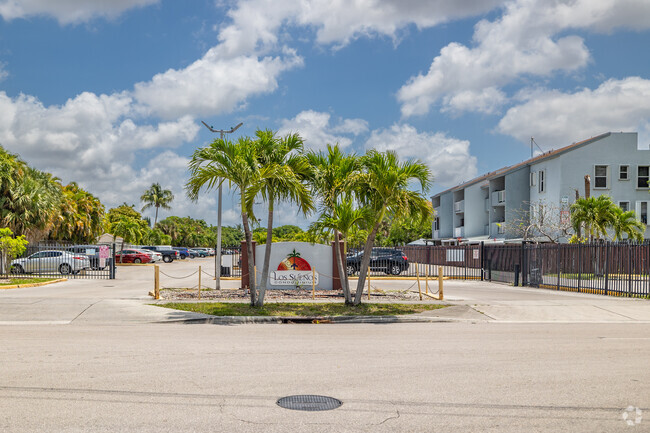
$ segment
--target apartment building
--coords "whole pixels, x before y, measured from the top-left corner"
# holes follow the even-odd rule
[[[650,198],[648,183],[650,179],[650,149],[638,149],[638,133],[613,133],[609,132],[562,148],[544,153],[518,164],[491,172],[432,196],[432,204],[435,211],[433,226],[433,238],[443,241],[456,239],[473,240],[495,239],[502,240],[518,237],[511,230],[507,230],[508,224],[521,221],[522,215],[535,211],[535,207],[542,203],[553,205],[562,218],[568,218],[568,209],[575,200],[576,190],[584,196],[584,175],[589,175],[591,179],[590,195],[595,196],[606,194],[624,210],[635,210],[637,216],[647,227]],[[645,237],[650,239],[650,229],[646,228]]]

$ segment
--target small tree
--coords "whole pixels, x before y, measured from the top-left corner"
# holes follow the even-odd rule
[[[0,263],[0,274],[5,274],[9,273],[11,260],[15,257],[19,256],[25,252],[28,242],[24,235],[15,237],[12,231],[8,228],[0,228],[0,254],[1,258]]]
[[[513,237],[521,238],[528,241],[541,238],[553,243],[557,243],[563,238],[570,238],[572,234],[572,226],[570,218],[568,214],[568,207],[563,207],[548,203],[544,200],[540,200],[529,204],[528,208],[522,208],[513,210],[513,217],[510,223],[504,225],[505,232]]]

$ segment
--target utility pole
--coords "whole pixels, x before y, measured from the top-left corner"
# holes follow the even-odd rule
[[[221,272],[222,226],[222,181],[220,178],[219,185],[218,194],[217,227],[217,247],[215,250],[215,290],[221,290],[220,282]],[[202,122],[211,132],[220,133],[220,138],[223,139],[225,134],[232,133],[242,126],[244,122],[241,122],[237,125],[229,130],[216,130],[202,121]]]

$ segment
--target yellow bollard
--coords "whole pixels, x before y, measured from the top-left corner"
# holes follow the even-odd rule
[[[416,263],[416,276],[418,287],[418,289],[420,300],[422,300],[421,285],[420,286],[419,269],[419,263]]]
[[[199,266],[198,277],[198,298],[200,301],[201,297],[201,266]]]
[[[315,269],[312,268],[312,299],[315,299]]]
[[[156,300],[160,299],[160,285],[159,270],[159,266],[155,264],[154,284],[154,299],[157,299]]]
[[[429,271],[429,267],[428,263],[425,267],[425,292],[428,296],[429,288],[428,283]]]
[[[439,265],[438,270],[439,292],[439,300],[443,300],[444,299],[443,290],[443,267]]]

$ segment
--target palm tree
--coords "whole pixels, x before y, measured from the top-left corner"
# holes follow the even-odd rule
[[[362,171],[353,178],[354,190],[361,205],[367,208],[371,215],[369,226],[371,230],[365,244],[357,288],[355,295],[354,304],[358,305],[361,301],[364,285],[368,270],[372,248],[379,229],[386,218],[390,218],[402,214],[408,214],[419,217],[424,220],[430,217],[432,208],[428,206],[428,201],[423,195],[429,188],[431,181],[431,172],[427,165],[417,160],[401,162],[393,151],[381,152],[371,150],[362,157]],[[422,192],[417,192],[408,190],[409,184],[414,181],[419,182]]]
[[[612,209],[616,207],[611,198],[605,195],[596,197],[592,196],[588,198],[578,198],[571,206],[571,222],[574,229],[577,233],[581,233],[581,228],[585,228],[585,234],[588,235],[591,243],[595,239],[599,239],[607,236],[607,227],[612,225],[613,218],[612,215]]]
[[[344,222],[347,217],[339,215],[339,211],[347,208],[338,208],[339,203],[350,202],[351,207],[351,190],[349,181],[354,173],[360,168],[359,159],[355,154],[344,155],[338,144],[334,146],[327,144],[327,152],[311,152],[307,154],[308,161],[314,168],[313,174],[310,180],[314,191],[321,196],[320,215],[319,221],[310,229],[311,233],[324,229],[333,231],[335,246],[335,259],[340,278],[341,286],[346,304],[352,303],[347,274],[344,269],[343,258],[340,252],[340,240],[342,234],[344,245],[346,244],[349,231],[356,225],[359,219],[352,217],[353,222],[348,225]],[[341,229],[345,227],[346,231],[341,233]],[[348,223],[351,217],[347,215]]]
[[[173,201],[174,197],[171,190],[163,189],[159,183],[153,183],[149,189],[145,191],[140,200],[146,204],[141,208],[141,212],[151,207],[155,207],[156,211],[155,210],[154,228],[156,226],[159,207],[168,210],[172,208],[168,205]]]
[[[310,226],[310,231],[326,230],[330,230],[337,234],[340,234],[343,241],[343,255],[338,242],[335,243],[335,257],[345,301],[346,304],[352,304],[351,294],[349,288],[348,272],[343,263],[342,257],[347,257],[347,240],[350,233],[359,223],[368,219],[369,215],[368,211],[364,208],[360,209],[355,208],[350,198],[340,203],[335,204],[331,213],[323,213],[318,220]]]
[[[623,211],[620,207],[616,206],[611,209],[612,216],[611,225],[614,231],[613,241],[622,240],[622,234],[626,234],[628,239],[639,241],[643,241],[643,234],[646,226],[637,219],[634,211]]]
[[[125,243],[138,243],[144,236],[142,225],[136,219],[125,216],[120,216],[118,221],[111,226],[111,232],[114,236],[118,236],[122,237],[121,250],[123,249]]]
[[[225,139],[217,139],[207,147],[196,149],[189,164],[190,178],[186,185],[188,196],[193,200],[197,200],[200,191],[204,186],[211,189],[219,186],[224,180],[228,180],[230,186],[234,185],[239,191],[242,218],[248,255],[248,270],[251,300],[251,305],[256,305],[256,284],[254,276],[254,259],[251,233],[249,220],[252,204],[247,198],[249,188],[259,179],[258,151],[256,142],[247,137],[240,137],[235,143]]]
[[[305,183],[311,172],[311,168],[306,159],[300,153],[303,149],[303,141],[298,134],[290,134],[278,139],[271,130],[258,130],[256,144],[258,149],[259,175],[256,182],[252,184],[248,192],[247,199],[251,209],[256,196],[261,195],[262,199],[268,203],[268,214],[264,261],[263,262],[260,287],[256,305],[263,306],[265,294],[267,288],[273,233],[273,220],[275,202],[286,201],[297,204],[306,216],[313,208],[312,198]]]

